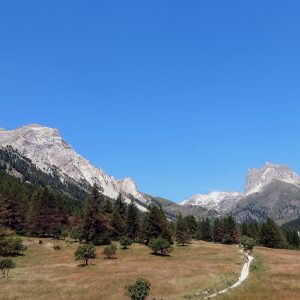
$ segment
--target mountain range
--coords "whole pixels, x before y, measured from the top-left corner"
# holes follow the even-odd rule
[[[8,131],[0,128],[0,148],[10,147],[27,159],[38,169],[45,174],[59,178],[62,184],[75,184],[81,189],[87,191],[93,184],[97,184],[109,198],[116,199],[119,193],[123,195],[126,202],[134,201],[140,210],[145,211],[150,204],[156,204],[162,206],[171,218],[175,218],[178,213],[187,214],[193,214],[198,217],[232,215],[239,221],[256,220],[261,221],[271,217],[281,224],[300,218],[300,177],[288,166],[267,163],[260,169],[248,169],[244,192],[212,192],[206,195],[197,194],[179,204],[169,200],[149,195],[138,190],[134,180],[128,177],[120,180],[116,179],[78,154],[61,136],[58,130],[36,124],[32,124]]]

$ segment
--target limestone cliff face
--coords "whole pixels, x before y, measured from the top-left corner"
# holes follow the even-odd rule
[[[0,146],[3,147],[9,145],[18,150],[23,155],[28,158],[41,170],[48,173],[57,172],[63,182],[68,177],[80,182],[86,182],[91,185],[96,184],[102,187],[105,195],[115,199],[121,191],[128,203],[132,196],[143,202],[148,202],[137,189],[133,180],[129,178],[122,180],[117,180],[113,177],[108,175],[100,168],[94,166],[87,160],[78,154],[61,136],[58,130],[51,128],[35,124],[30,125],[21,127],[15,130],[8,131],[0,130]]]

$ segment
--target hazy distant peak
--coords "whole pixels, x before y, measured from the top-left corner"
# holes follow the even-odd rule
[[[247,195],[262,190],[264,186],[265,186],[274,180],[278,180],[297,185],[300,184],[300,177],[289,167],[285,165],[281,165],[268,162],[267,161],[261,169],[249,169],[248,171],[245,188],[245,192]]]

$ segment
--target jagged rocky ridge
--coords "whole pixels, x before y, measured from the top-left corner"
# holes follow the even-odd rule
[[[244,192],[213,192],[206,195],[198,194],[184,201],[180,205],[169,200],[149,195],[138,190],[133,180],[129,177],[122,180],[118,180],[107,174],[100,168],[95,167],[88,161],[75,152],[71,146],[61,136],[58,130],[34,124],[13,130],[7,131],[0,129],[0,146],[3,150],[8,146],[27,159],[37,168],[47,176],[47,182],[55,179],[55,187],[59,187],[58,180],[63,185],[63,189],[76,194],[82,199],[90,187],[94,183],[102,187],[105,195],[113,199],[117,197],[118,193],[122,193],[127,202],[134,200],[141,210],[147,210],[148,204],[156,204],[162,206],[170,218],[174,218],[180,213],[185,214],[193,214],[198,217],[232,215],[239,221],[254,219],[261,221],[270,215],[280,224],[300,217],[300,178],[290,167],[267,163],[260,169],[249,169]],[[14,176],[20,176],[16,172]]]
[[[20,154],[28,158],[41,170],[46,173],[58,176],[62,182],[67,182],[71,179],[83,186],[87,186],[95,184],[101,186],[105,195],[113,199],[117,197],[121,191],[126,201],[130,202],[132,198],[137,199],[137,204],[141,210],[147,210],[143,204],[148,205],[149,200],[144,197],[142,193],[138,192],[134,181],[130,178],[126,178],[122,180],[117,180],[113,177],[108,175],[100,168],[94,166],[87,160],[75,152],[73,148],[62,138],[58,130],[34,124],[21,127],[15,130],[8,131],[0,130],[0,147],[10,146],[17,150]]]
[[[269,163],[268,162],[260,169],[249,169],[246,180],[245,190],[243,193],[233,192],[213,192],[206,195],[198,194],[182,202],[182,206],[189,205],[200,206],[205,208],[214,209],[221,215],[228,214],[233,215],[237,220],[242,221],[252,220],[263,221],[268,217],[271,217],[281,224],[288,221],[295,219],[300,216],[300,178],[293,170],[286,166]]]

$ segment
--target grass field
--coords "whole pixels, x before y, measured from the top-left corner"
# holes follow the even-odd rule
[[[117,259],[105,259],[102,253],[103,247],[97,247],[97,258],[90,261],[91,265],[87,267],[80,267],[78,262],[74,261],[73,253],[78,244],[72,244],[61,241],[56,243],[61,245],[62,250],[56,250],[46,247],[47,243],[54,243],[50,240],[44,239],[42,246],[35,243],[29,245],[25,255],[14,258],[17,268],[12,270],[9,278],[0,280],[0,299],[102,299],[113,300],[128,299],[124,294],[124,286],[132,282],[138,277],[147,278],[152,283],[150,299],[194,299],[193,295],[198,291],[218,289],[225,287],[237,278],[244,259],[236,246],[226,246],[202,242],[194,242],[190,245],[185,247],[176,247],[169,258],[150,255],[148,248],[142,245],[134,244],[129,250],[118,250]]]
[[[228,246],[217,244],[194,241],[191,245],[184,247],[175,247],[170,257],[162,257],[150,255],[147,247],[136,243],[129,250],[118,250],[117,259],[105,259],[102,253],[103,247],[97,247],[97,258],[90,261],[90,265],[86,267],[80,267],[80,262],[75,262],[73,254],[78,244],[59,241],[54,243],[61,246],[62,250],[54,250],[51,246],[54,242],[49,239],[43,239],[43,244],[39,246],[33,239],[24,255],[14,258],[17,266],[11,273],[8,278],[0,280],[0,299],[91,299],[115,300],[128,299],[124,294],[124,286],[132,282],[138,277],[147,278],[152,284],[151,293],[148,299],[167,300],[201,299],[202,292],[207,291],[211,293],[226,287],[236,281],[239,275],[244,259],[237,246]],[[256,248],[254,253],[255,259],[249,279],[238,288],[214,299],[268,299],[300,299],[300,251],[277,250],[262,248]]]
[[[257,300],[300,300],[300,251],[285,250],[261,248],[256,248],[254,256],[255,257],[255,261],[251,269],[250,279],[245,282],[241,287],[221,296],[214,299],[231,300],[238,300],[242,299]]]

